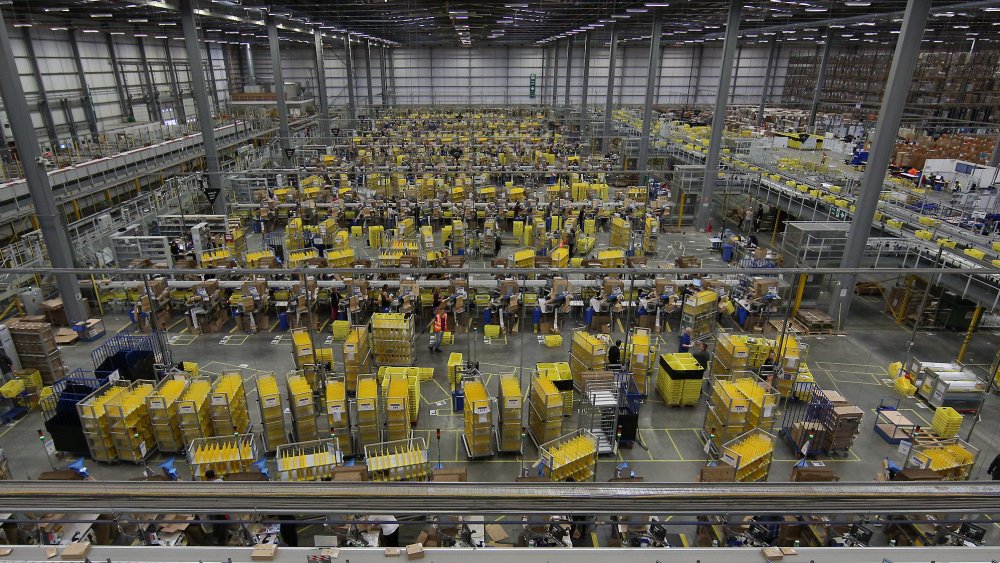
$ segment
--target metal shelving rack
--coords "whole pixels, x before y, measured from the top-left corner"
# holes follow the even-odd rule
[[[619,385],[612,381],[590,381],[583,395],[583,399],[578,420],[579,428],[586,429],[597,439],[597,450],[599,455],[616,454],[618,447],[617,433],[619,406]]]

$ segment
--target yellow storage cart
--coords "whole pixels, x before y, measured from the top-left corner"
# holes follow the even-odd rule
[[[354,404],[354,411],[357,422],[357,449],[362,452],[366,446],[381,442],[381,420],[379,414],[379,406],[378,385],[374,377],[365,376],[358,380],[358,388]]]
[[[513,375],[502,375],[500,379],[498,406],[499,417],[497,435],[497,444],[499,452],[512,453],[522,453],[522,397],[520,383],[517,377]]]
[[[289,405],[294,433],[298,442],[305,442],[318,440],[317,416],[313,394],[313,389],[304,375],[300,372],[291,372],[286,378]]]
[[[195,439],[212,437],[214,433],[209,405],[209,397],[212,387],[211,379],[205,375],[191,379],[178,401],[178,422],[185,447],[189,447]]]
[[[354,450],[347,391],[345,382],[343,378],[332,378],[326,380],[325,392],[327,419],[331,434],[337,442],[338,449],[342,452],[344,457],[353,457]]]
[[[287,443],[287,432],[280,390],[274,373],[259,373],[256,378],[259,405],[262,424],[262,437],[264,441],[264,451],[275,452],[278,447]]]
[[[464,427],[465,431],[462,437],[469,459],[493,456],[492,438],[493,414],[493,402],[487,392],[486,386],[481,379],[477,378],[463,381],[464,398]]]
[[[344,456],[338,447],[336,439],[325,439],[320,440],[292,443],[279,446],[276,453],[277,476],[280,481],[301,482],[318,481],[332,478],[334,469],[343,463]]]
[[[184,442],[181,432],[178,409],[179,400],[189,385],[187,378],[181,377],[167,377],[157,384],[156,388],[146,399],[149,416],[158,450],[162,452],[184,452]]]

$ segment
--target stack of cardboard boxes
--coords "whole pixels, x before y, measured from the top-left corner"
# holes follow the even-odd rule
[[[227,309],[222,306],[222,294],[217,280],[211,280],[192,286],[192,294],[186,304],[187,309],[185,318],[190,334],[197,334],[221,332],[228,318]]]
[[[6,323],[10,331],[22,369],[27,370],[37,370],[41,375],[44,385],[50,385],[66,375],[67,371],[56,343],[52,325],[44,320],[42,316],[16,318]]]

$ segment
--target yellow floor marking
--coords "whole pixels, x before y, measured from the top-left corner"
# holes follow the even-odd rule
[[[683,460],[684,458],[679,449],[679,448],[673,438],[669,429],[663,429],[667,435],[679,458]],[[650,451],[650,459],[653,460],[652,456]]]
[[[278,326],[279,322],[279,321],[276,320],[271,326],[269,330],[269,332],[274,332],[274,329]]]
[[[182,334],[186,334],[188,331],[189,330],[188,327],[186,327],[179,333]]]
[[[167,330],[168,332],[178,325],[184,322],[184,319],[182,318],[168,327]]]
[[[230,329],[228,333],[231,334],[235,333],[239,327],[239,325],[234,325],[232,329]]]

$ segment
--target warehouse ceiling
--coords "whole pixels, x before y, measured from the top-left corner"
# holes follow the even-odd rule
[[[282,41],[313,43],[312,32],[318,28],[330,41],[340,40],[345,32],[356,38],[393,46],[433,46],[476,47],[500,45],[542,46],[589,33],[599,45],[608,43],[613,26],[626,44],[648,44],[653,12],[662,11],[664,46],[716,42],[722,35],[730,2],[710,0],[678,0],[659,2],[604,0],[451,1],[445,0],[279,0],[193,0],[205,40],[233,43],[266,43],[265,14],[275,16]],[[816,44],[831,35],[838,44],[893,44],[906,0],[765,0],[744,1],[741,34],[745,42],[778,40],[783,43]],[[76,29],[86,32],[110,32],[179,40],[178,0],[14,0],[3,9],[9,25]],[[937,0],[933,5],[933,13],[924,35],[929,49],[938,44],[970,46],[1000,41],[1000,0],[972,1]]]

